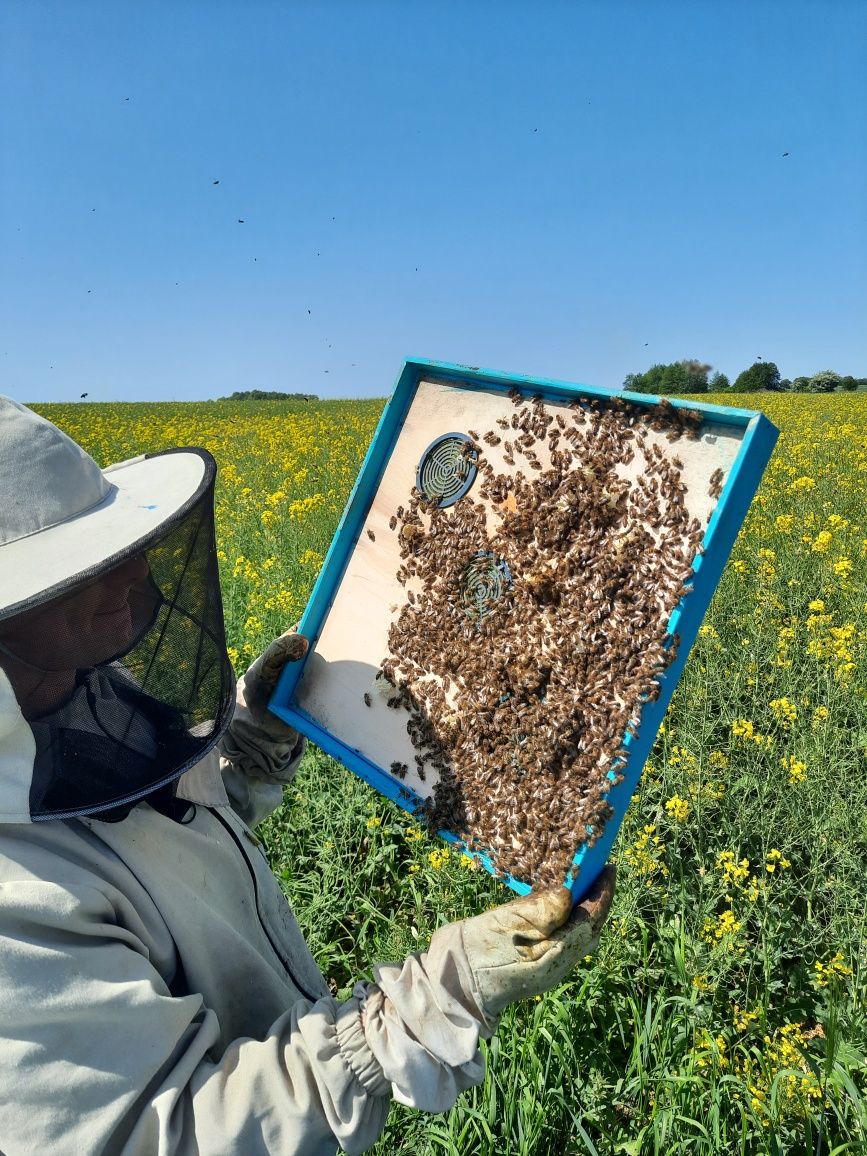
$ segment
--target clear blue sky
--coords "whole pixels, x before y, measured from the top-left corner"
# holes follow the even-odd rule
[[[655,362],[697,356],[733,377],[760,355],[790,377],[826,368],[867,376],[867,4],[860,0],[661,0],[582,2],[447,0],[264,2],[209,0],[2,0],[0,21],[0,390],[22,400],[199,399],[255,387],[342,396],[386,395],[405,356],[416,355],[609,386]]]

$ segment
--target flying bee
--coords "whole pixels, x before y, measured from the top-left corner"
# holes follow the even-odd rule
[[[373,531],[369,528],[368,528],[366,532],[368,537],[371,541],[375,541],[375,535]]]

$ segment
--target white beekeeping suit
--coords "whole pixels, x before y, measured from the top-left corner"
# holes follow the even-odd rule
[[[263,682],[304,649],[298,638],[279,640],[235,687],[224,640],[213,525],[214,460],[203,450],[180,450],[136,459],[104,471],[54,426],[10,400],[0,398],[0,1066],[0,1149],[4,1155],[86,1153],[308,1156],[362,1152],[376,1142],[393,1099],[426,1111],[441,1112],[485,1074],[477,1042],[494,1031],[506,1003],[553,986],[592,945],[611,902],[611,875],[571,917],[567,890],[532,896],[437,931],[427,952],[375,968],[376,983],[357,983],[351,999],[338,1003],[331,996],[250,828],[276,807],[301,758],[303,740],[263,711]]]

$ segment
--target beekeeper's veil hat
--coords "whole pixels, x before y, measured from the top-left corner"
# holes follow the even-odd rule
[[[172,783],[215,744],[231,718],[234,678],[226,651],[214,536],[215,460],[204,449],[180,449],[137,457],[102,470],[85,451],[50,422],[8,398],[0,397],[0,701],[12,690],[35,738],[35,755],[28,783],[0,781],[0,812],[34,820],[102,813],[103,817],[121,818],[137,800]]]

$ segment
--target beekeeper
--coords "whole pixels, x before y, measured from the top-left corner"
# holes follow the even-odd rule
[[[265,1154],[361,1153],[377,1140],[393,1100],[433,1113],[449,1109],[460,1092],[484,1079],[478,1039],[490,1037],[506,1004],[555,986],[594,945],[611,900],[611,872],[571,916],[567,889],[530,896],[436,931],[427,952],[373,968],[376,982],[359,982],[344,1003],[333,999],[250,829],[278,805],[298,766],[304,742],[265,709],[280,666],[305,650],[297,635],[277,641],[235,687],[225,644],[214,535],[215,460],[203,449],[180,449],[137,458],[103,470],[58,428],[12,400],[0,398],[0,1145],[2,1153]]]

